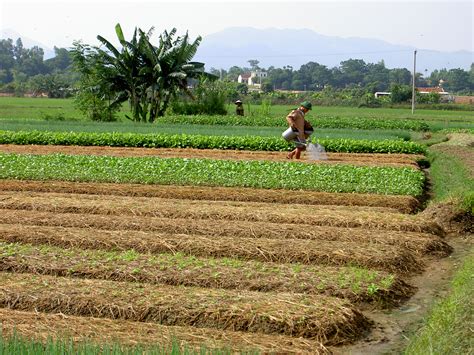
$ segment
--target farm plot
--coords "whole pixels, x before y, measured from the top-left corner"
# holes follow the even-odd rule
[[[155,185],[98,182],[94,179],[78,182],[73,179],[66,181],[53,169],[69,169],[61,160],[36,161],[34,166],[51,172],[47,181],[34,181],[36,177],[28,175],[32,166],[21,167],[32,155],[24,155],[7,167],[9,172],[0,183],[0,311],[4,334],[12,334],[15,327],[20,335],[44,340],[47,334],[60,338],[62,333],[81,340],[91,335],[91,328],[102,334],[108,325],[111,332],[96,340],[105,343],[114,338],[127,345],[134,334],[149,332],[150,339],[136,338],[143,345],[153,341],[166,346],[176,340],[180,346],[222,348],[238,351],[259,350],[263,352],[326,353],[326,347],[352,343],[364,337],[375,324],[362,310],[367,303],[376,308],[391,308],[408,299],[416,290],[410,282],[410,276],[421,272],[429,261],[449,255],[451,248],[445,241],[443,230],[435,223],[413,214],[418,205],[419,177],[400,168],[419,173],[414,162],[404,162],[412,167],[390,167],[394,183],[405,177],[406,194],[383,191],[385,184],[378,184],[375,193],[332,192],[331,187],[317,191],[268,187],[264,189],[246,187]],[[276,158],[275,162],[297,170],[312,164],[283,163]],[[363,171],[371,179],[384,179],[377,169]],[[174,157],[191,160],[197,157],[180,155],[190,151],[178,150]],[[225,165],[232,168],[235,178],[243,173],[237,165]],[[21,176],[14,176],[14,168],[23,171]],[[99,169],[104,160],[93,160]],[[115,174],[111,164],[105,171]],[[354,157],[354,161],[364,162],[362,157]],[[123,329],[130,329],[128,337]],[[140,160],[147,164],[153,160]],[[4,162],[10,164],[8,155]]]

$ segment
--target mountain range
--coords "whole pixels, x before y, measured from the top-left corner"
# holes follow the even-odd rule
[[[383,60],[387,68],[402,68],[413,69],[413,53],[416,48],[409,46],[398,45],[375,39],[351,37],[346,38],[322,35],[314,31],[306,29],[258,29],[247,27],[232,27],[204,37],[196,55],[194,59],[206,63],[206,68],[227,69],[232,66],[249,67],[248,60],[253,59],[260,61],[259,66],[265,68],[272,66],[279,68],[290,65],[295,69],[311,61],[325,65],[330,68],[339,66],[341,61],[352,59],[362,59],[367,63],[376,63]],[[435,69],[442,69],[461,68],[465,70],[469,70],[474,57],[472,51],[445,52],[421,49],[417,49],[417,72],[431,73]]]
[[[350,37],[346,38],[323,35],[308,29],[257,29],[249,27],[232,27],[203,37],[194,60],[204,62],[207,70],[212,68],[221,69],[227,69],[233,66],[250,67],[248,60],[259,60],[259,67],[266,68],[272,66],[279,68],[290,66],[297,70],[302,65],[311,61],[325,65],[330,68],[339,66],[341,61],[352,59],[361,59],[368,63],[376,63],[383,60],[387,68],[402,68],[413,69],[413,51],[417,49],[417,72],[428,74],[437,69],[461,68],[468,71],[474,59],[474,52],[468,51],[444,52],[388,43],[377,39]],[[10,38],[14,39],[21,38],[25,48],[36,46],[43,48],[45,55],[45,60],[55,55],[53,49],[35,40],[22,36],[14,30],[1,30],[1,39]]]

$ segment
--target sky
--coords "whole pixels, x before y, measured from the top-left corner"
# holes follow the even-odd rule
[[[135,26],[145,30],[155,27],[155,34],[176,27],[181,35],[188,30],[191,37],[202,36],[217,32],[229,27],[236,27],[309,29],[324,35],[343,37],[357,37],[379,39],[395,44],[412,46],[416,48],[446,51],[473,50],[473,1],[425,0],[389,0],[367,1],[354,0],[336,1],[295,1],[243,0],[239,1],[213,0],[164,1],[160,0],[90,0],[48,1],[0,0],[0,31],[9,29],[49,47],[71,47],[73,40],[80,40],[88,44],[99,44],[95,37],[99,34],[111,41],[116,38],[114,28],[116,23],[120,23],[127,37],[131,35]]]

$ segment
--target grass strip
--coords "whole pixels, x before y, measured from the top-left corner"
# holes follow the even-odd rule
[[[57,154],[44,156],[34,155],[0,154],[0,179],[64,180],[69,181],[160,184],[219,186],[232,186],[277,189],[300,189],[333,192],[377,193],[381,194],[421,196],[425,179],[423,172],[408,168],[378,167],[367,167],[344,165],[320,165],[259,161],[234,161],[199,159],[186,159],[172,158],[166,159],[146,157],[134,158],[127,158],[96,156],[73,156]]]
[[[247,354],[266,353],[307,354],[329,354],[330,352],[319,342],[306,339],[275,335],[257,334],[191,327],[169,326],[139,322],[89,317],[82,317],[60,314],[51,314],[36,312],[17,311],[9,309],[0,309],[0,318],[2,322],[0,329],[0,354],[69,354],[94,355],[103,354],[116,355],[123,354],[132,355],[155,354],[171,355],[185,354],[189,355],[208,354],[218,355],[241,353]]]
[[[417,334],[413,336],[410,343],[403,354],[471,354],[474,344],[471,325],[474,323],[473,311],[474,287],[473,277],[474,271],[474,254],[472,248],[470,255],[465,259],[463,264],[457,272],[452,283],[451,291],[448,297],[437,304],[433,309],[426,323]]]
[[[189,256],[224,258],[238,258],[242,260],[250,260],[266,262],[289,263],[298,263],[312,265],[353,266],[382,270],[393,273],[406,274],[421,272],[424,268],[424,264],[420,257],[402,247],[371,242],[348,241],[323,241],[291,239],[242,238],[233,236],[221,237],[203,236],[192,234],[170,234],[164,233],[117,230],[113,231],[93,228],[89,227],[85,228],[69,227],[58,222],[38,221],[36,225],[29,225],[30,221],[21,218],[16,221],[21,224],[0,224],[0,240],[5,242],[14,243],[44,244],[67,248],[96,249],[108,251],[124,251],[132,249],[138,252],[156,254],[180,252]]]
[[[62,132],[32,131],[8,131],[0,130],[0,144],[23,144],[56,145],[101,146],[130,147],[171,148],[225,149],[230,150],[286,151],[291,150],[294,146],[280,137],[234,136],[185,135],[122,133]],[[319,143],[323,145],[328,152],[378,153],[393,153],[424,154],[427,150],[422,144],[400,140],[383,140],[379,141],[373,140],[341,139],[318,139]]]
[[[32,273],[44,275],[79,277],[83,278],[171,285],[244,290],[266,292],[290,292],[325,295],[348,299],[352,302],[368,302],[381,307],[390,307],[414,294],[414,288],[407,284],[394,274],[357,267],[346,267],[310,266],[302,264],[282,264],[240,260],[233,258],[205,258],[185,255],[179,252],[172,254],[140,254],[132,249],[120,252],[116,251],[85,250],[76,248],[66,249],[50,246],[0,242],[0,271],[20,273]]]
[[[64,181],[40,181],[0,180],[0,191],[9,191],[50,192],[82,194],[86,196],[101,196],[107,200],[116,196],[150,197],[180,199],[181,200],[263,202],[267,203],[313,205],[336,205],[353,206],[384,207],[394,209],[404,213],[412,213],[419,205],[418,200],[411,196],[346,193],[334,193],[311,191],[258,189],[254,188],[189,186],[157,185],[127,184],[70,182]]]
[[[472,147],[465,147],[445,146],[439,145],[430,149],[429,157],[431,161],[430,175],[433,181],[434,201],[438,202],[449,199],[456,199],[459,203],[460,207],[474,215],[474,188],[473,167],[474,153]],[[464,160],[460,160],[461,156]]]
[[[277,294],[188,287],[160,286],[148,284],[42,276],[27,274],[0,273],[0,306],[25,311],[36,311],[79,316],[90,316],[104,318],[158,323],[164,325],[191,326],[203,328],[276,334],[307,338],[319,341],[326,345],[345,343],[358,339],[370,326],[370,321],[347,302],[333,297],[287,293]]]

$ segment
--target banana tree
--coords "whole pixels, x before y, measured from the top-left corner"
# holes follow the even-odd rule
[[[177,95],[181,91],[182,91],[193,97],[188,87],[188,79],[197,79],[202,77],[217,78],[213,75],[205,72],[203,63],[190,61],[194,56],[201,41],[201,37],[198,37],[194,42],[190,43],[188,33],[184,36],[175,38],[176,29],[172,29],[169,33],[166,31],[160,35],[159,47],[153,46],[148,40],[147,47],[144,52],[145,63],[142,72],[146,78],[150,80],[148,83],[148,97],[150,101],[150,120],[153,121],[158,117],[163,116],[167,108],[172,97]]]
[[[187,85],[190,78],[198,78],[202,76],[216,78],[212,75],[204,72],[204,64],[191,61],[194,56],[201,41],[201,36],[191,43],[188,34],[176,37],[177,30],[173,28],[170,32],[165,31],[160,35],[158,47],[149,42],[154,28],[146,33],[136,28],[131,41],[126,41],[121,27],[118,23],[115,28],[116,34],[122,48],[120,50],[114,47],[108,40],[101,36],[97,36],[98,40],[104,45],[105,49],[95,47],[85,55],[83,51],[76,56],[76,60],[85,62],[96,67],[94,79],[100,92],[108,97],[114,97],[109,105],[116,107],[128,100],[133,115],[129,118],[135,121],[154,122],[157,117],[163,116],[172,97],[182,90],[190,95]],[[86,65],[81,65],[78,69],[84,73],[91,69]]]

